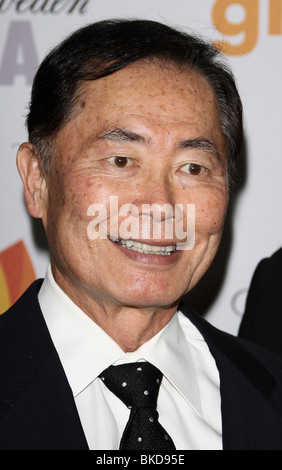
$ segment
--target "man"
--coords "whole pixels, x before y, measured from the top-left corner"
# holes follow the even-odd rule
[[[0,449],[282,449],[282,414],[281,399],[282,369],[280,361],[248,343],[216,330],[186,306],[180,306],[181,299],[201,278],[211,263],[219,246],[234,170],[242,139],[242,108],[232,74],[218,59],[218,50],[200,40],[153,21],[120,20],[97,23],[81,29],[52,51],[39,68],[34,82],[28,120],[29,142],[20,145],[17,162],[30,215],[42,219],[50,247],[51,263],[44,282],[38,280],[0,320],[1,392]],[[141,386],[141,375],[154,376],[153,384]],[[136,401],[136,395],[149,401],[144,405]],[[154,406],[149,400],[154,393]]]

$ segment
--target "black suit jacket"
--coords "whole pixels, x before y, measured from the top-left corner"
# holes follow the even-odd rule
[[[254,273],[249,290],[246,303],[245,310],[239,330],[239,336],[254,342],[264,347],[281,356],[282,356],[282,247],[270,257],[261,260]]]
[[[37,294],[42,281],[36,281],[13,307],[0,316],[0,450],[84,450],[88,448],[69,384],[43,318],[37,298]],[[282,450],[282,360],[252,344],[229,335],[216,329],[186,306],[182,306],[182,310],[198,328],[204,337],[216,362],[220,375],[220,385],[222,408],[223,448],[233,450]],[[93,426],[98,425],[93,415]]]

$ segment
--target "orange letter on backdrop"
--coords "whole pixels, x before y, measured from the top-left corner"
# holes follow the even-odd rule
[[[9,247],[0,253],[0,315],[15,302],[25,290],[36,278],[34,270],[28,253],[23,241],[22,240]]]
[[[217,0],[214,5],[212,13],[212,19],[215,26],[219,31],[225,35],[234,36],[244,32],[244,40],[239,44],[232,44],[225,39],[221,41],[215,41],[215,44],[225,53],[232,55],[242,55],[252,51],[256,44],[258,36],[259,0]],[[226,17],[227,9],[231,6],[238,4],[242,6],[245,11],[245,17],[243,21],[239,23],[231,23]]]
[[[282,33],[282,0],[269,0],[269,34],[272,35],[281,35]]]

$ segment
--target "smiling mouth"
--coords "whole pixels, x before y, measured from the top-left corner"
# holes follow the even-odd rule
[[[114,238],[110,238],[111,241],[120,246],[129,250],[135,251],[142,254],[155,255],[168,256],[172,254],[176,249],[176,245],[151,245],[137,241],[129,240],[118,239]]]

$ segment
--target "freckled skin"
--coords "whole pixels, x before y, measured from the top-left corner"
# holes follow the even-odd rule
[[[196,72],[179,70],[173,66],[139,63],[124,69],[108,77],[83,84],[83,97],[77,107],[79,112],[59,133],[56,139],[56,152],[51,172],[47,179],[47,201],[43,211],[43,221],[50,246],[53,273],[58,283],[73,300],[80,307],[126,350],[134,350],[158,331],[168,322],[174,313],[180,298],[196,284],[209,266],[217,250],[220,241],[227,203],[225,145],[220,126],[217,103],[210,85]],[[89,240],[87,236],[87,226],[90,220],[87,216],[87,208],[94,203],[102,203],[109,208],[109,198],[112,194],[119,196],[119,205],[130,202],[141,208],[141,204],[196,204],[196,241],[193,249],[180,251],[175,260],[162,265],[141,257],[131,257],[109,240]],[[150,143],[106,141],[96,137],[115,128],[127,128],[146,137]],[[180,149],[176,146],[182,139],[193,139],[204,136],[215,144],[220,154],[220,159],[201,150]],[[208,169],[201,176],[193,176],[181,170],[187,162],[194,162]],[[125,169],[117,168],[106,159],[116,155],[132,158],[133,164]]]

